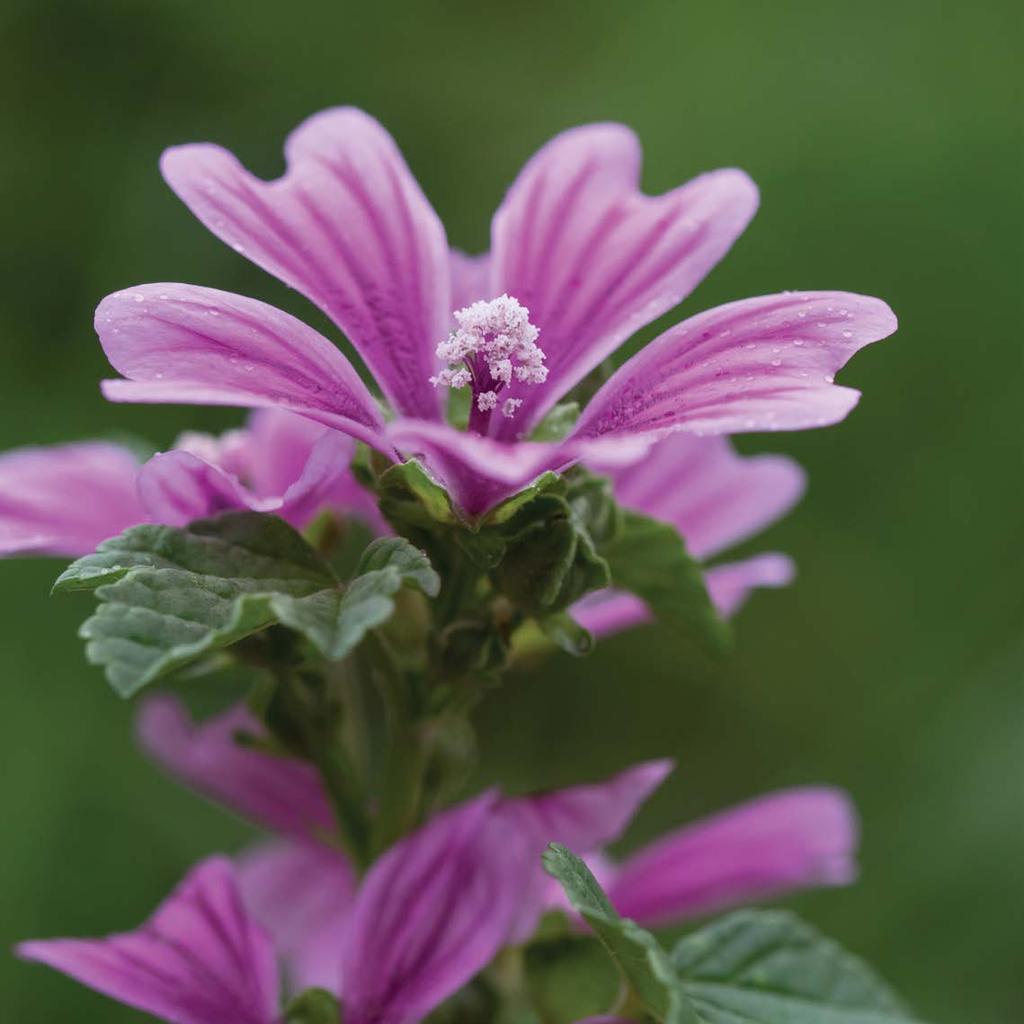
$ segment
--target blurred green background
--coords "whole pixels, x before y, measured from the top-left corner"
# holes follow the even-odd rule
[[[595,118],[629,122],[646,145],[645,188],[656,193],[713,166],[742,165],[762,186],[762,209],[743,240],[682,310],[787,288],[840,288],[884,296],[901,316],[899,335],[859,355],[842,378],[865,394],[849,421],[829,430],[742,440],[742,448],[788,451],[809,469],[811,490],[797,512],[748,549],[781,548],[797,557],[801,578],[790,590],[759,594],[737,620],[737,654],[724,668],[702,664],[656,627],[607,643],[600,655],[514,678],[482,715],[489,746],[481,776],[518,787],[591,778],[644,756],[674,754],[679,772],[639,819],[632,839],[779,785],[823,780],[849,788],[864,814],[863,878],[855,888],[800,897],[800,910],[880,967],[929,1021],[1003,1024],[1024,1019],[1020,926],[1024,859],[1024,588],[1021,584],[1022,175],[1019,5],[987,0],[964,6],[893,0],[838,4],[732,2],[306,3],[6,0],[0,12],[3,231],[0,235],[0,446],[132,429],[164,445],[184,426],[219,427],[238,420],[230,411],[106,406],[95,384],[107,370],[91,329],[92,307],[106,292],[138,282],[179,279],[238,291],[281,304],[323,328],[313,309],[208,235],[161,183],[155,161],[165,144],[210,138],[229,146],[261,174],[278,174],[282,136],[307,114],[340,101],[366,107],[392,130],[458,246],[484,248],[490,214],[523,160],[554,131]],[[4,625],[0,648],[3,841],[0,845],[0,938],[97,933],[136,924],[198,855],[244,842],[246,829],[159,778],[131,746],[130,711],[83,662],[75,631],[88,602],[47,596],[56,561],[3,565]],[[61,978],[7,957],[0,960],[4,1020],[132,1021],[139,1018]]]

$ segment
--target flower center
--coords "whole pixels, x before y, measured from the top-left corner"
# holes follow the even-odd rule
[[[504,295],[489,301],[479,301],[453,313],[458,328],[436,348],[436,356],[448,365],[429,380],[433,385],[458,389],[468,387],[473,390],[469,427],[479,433],[485,433],[493,410],[499,408],[503,416],[511,418],[522,403],[520,398],[508,397],[499,403],[499,394],[515,381],[525,384],[541,384],[547,379],[548,370],[544,365],[545,353],[535,344],[540,331],[529,320],[529,311],[514,298]]]

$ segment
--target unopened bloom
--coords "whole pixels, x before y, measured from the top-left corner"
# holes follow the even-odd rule
[[[642,923],[663,923],[808,886],[844,884],[853,878],[858,829],[850,802],[839,790],[817,787],[775,793],[677,831],[616,866],[603,855],[603,849],[622,835],[639,807],[671,772],[671,761],[656,761],[634,766],[605,781],[520,797],[485,796],[487,811],[480,820],[474,848],[484,860],[498,858],[514,909],[503,921],[504,932],[494,949],[528,938],[544,908],[553,902],[552,886],[540,867],[540,855],[549,842],[559,841],[585,856],[607,885],[613,906]],[[325,952],[339,947],[362,948],[350,936],[357,920],[372,928],[373,914],[352,909],[370,900],[340,853],[327,843],[330,813],[316,777],[306,764],[285,762],[234,743],[238,728],[259,729],[241,708],[193,727],[177,701],[161,696],[144,704],[138,724],[143,745],[160,763],[186,783],[284,836],[243,855],[240,866],[242,885],[249,907],[272,932],[299,986],[317,984],[347,992],[353,975]],[[443,836],[443,814],[426,827]]]
[[[676,526],[690,554],[704,562],[768,526],[792,508],[805,490],[805,474],[797,463],[782,455],[739,456],[726,438],[674,434],[658,442],[643,460],[625,467],[609,467],[615,496],[620,505]],[[737,562],[711,565],[706,571],[707,587],[714,602],[722,615],[733,615],[754,587],[786,585],[795,573],[790,558],[778,553],[764,553]],[[631,594],[608,590],[589,595],[573,607],[573,616],[595,635],[605,635],[651,619],[651,615],[643,601]]]
[[[443,227],[384,128],[360,111],[347,108],[324,111],[305,122],[287,140],[288,173],[273,183],[254,178],[225,149],[205,144],[174,147],[163,156],[162,169],[172,188],[215,234],[318,304],[350,338],[398,417],[390,423],[345,357],[324,337],[280,310],[241,296],[182,284],[143,285],[110,295],[97,310],[96,327],[110,362],[126,378],[104,383],[110,400],[265,406],[289,409],[351,434],[390,455],[420,456],[467,516],[477,516],[542,473],[590,456],[630,462],[652,441],[676,431],[713,434],[820,426],[841,420],[857,401],[857,392],[833,384],[833,376],[856,350],[893,332],[896,320],[884,302],[843,292],[788,293],[737,302],[697,315],[664,333],[621,367],[590,401],[570,435],[556,444],[526,440],[545,414],[634,332],[686,298],[745,228],[757,205],[757,189],[740,170],[716,170],[657,198],[639,192],[639,145],[630,130],[604,123],[570,130],[552,140],[528,162],[493,218],[491,255],[474,259],[449,251]],[[469,431],[456,430],[442,416],[441,385],[473,388]]]
[[[108,442],[84,442],[15,450],[0,455],[0,555],[35,553],[78,557],[94,550],[98,543],[142,522],[179,525],[226,510],[250,510],[275,513],[300,528],[324,507],[353,512],[379,525],[379,516],[368,495],[354,480],[348,467],[355,447],[351,438],[307,418],[272,409],[260,409],[251,414],[244,429],[230,431],[220,437],[191,432],[180,436],[171,450],[157,454],[143,464],[127,446]]]

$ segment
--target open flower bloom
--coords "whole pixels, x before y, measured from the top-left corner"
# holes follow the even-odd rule
[[[194,726],[174,698],[156,696],[143,705],[139,720],[140,742],[157,761],[189,785],[283,836],[254,848],[239,860],[240,880],[248,907],[273,935],[296,988],[317,984],[347,994],[362,991],[360,978],[371,968],[359,958],[382,959],[359,950],[387,949],[364,937],[381,919],[380,903],[395,898],[395,882],[372,884],[370,880],[392,870],[405,849],[425,833],[440,842],[462,815],[481,814],[472,848],[483,863],[500,865],[501,892],[488,890],[482,900],[502,909],[500,934],[489,936],[490,952],[473,970],[477,970],[503,945],[527,939],[544,909],[557,900],[539,858],[548,843],[558,841],[588,857],[619,911],[643,923],[663,923],[802,887],[843,884],[853,879],[857,834],[854,812],[845,794],[828,788],[795,789],[771,795],[675,832],[614,867],[601,851],[624,833],[636,811],[672,769],[669,761],[639,764],[601,783],[514,798],[489,793],[432,819],[420,832],[394,846],[358,886],[344,857],[328,843],[329,811],[315,775],[303,763],[285,762],[234,743],[235,732],[258,727],[241,708]],[[450,899],[466,899],[457,881]],[[350,951],[339,961],[332,951],[341,948]],[[447,995],[469,979],[471,971]]]
[[[805,490],[805,473],[792,459],[777,455],[739,456],[725,437],[698,438],[677,433],[658,442],[642,461],[610,471],[616,498],[621,505],[674,526],[682,536],[690,553],[704,562],[770,525],[793,507]],[[733,615],[754,587],[786,585],[795,574],[790,558],[779,553],[765,553],[734,563],[717,565],[707,569],[706,580],[711,596],[722,615]],[[595,635],[609,634],[652,618],[645,603],[633,595],[609,590],[589,595],[572,608],[575,618]]]
[[[443,228],[390,137],[376,121],[356,109],[327,109],[303,123],[286,141],[287,173],[275,182],[257,179],[223,148],[200,143],[167,150],[161,168],[172,188],[216,235],[315,302],[346,333],[397,416],[390,423],[347,359],[323,336],[280,310],[238,295],[185,284],[143,285],[110,295],[97,310],[96,327],[109,360],[125,379],[104,382],[104,393],[114,401],[207,403],[288,409],[335,427],[383,451],[421,457],[467,516],[478,515],[546,470],[562,468],[584,456],[632,461],[655,439],[677,431],[711,434],[814,427],[840,421],[857,401],[858,392],[833,385],[833,376],[855,351],[895,330],[893,313],[880,300],[839,292],[788,293],[741,301],[697,315],[661,335],[619,369],[597,392],[568,436],[555,444],[525,440],[548,411],[579,384],[632,333],[684,299],[729,248],[756,210],[757,192],[740,170],[714,171],[656,198],[639,192],[639,143],[622,125],[598,124],[565,131],[527,162],[493,218],[491,253],[474,259],[450,252]],[[442,416],[444,387],[470,390],[469,430],[456,430]]]
[[[157,454],[143,465],[127,446],[106,442],[87,442],[14,450],[0,456],[0,555],[47,554],[76,557],[93,551],[99,542],[143,521],[178,526],[221,511],[247,509],[273,513],[302,528],[324,507],[354,513],[379,526],[379,516],[368,493],[357,484],[349,469],[354,443],[350,437],[309,419],[279,410],[261,409],[251,414],[244,429],[232,430],[219,437],[195,433],[182,434],[171,451]]]

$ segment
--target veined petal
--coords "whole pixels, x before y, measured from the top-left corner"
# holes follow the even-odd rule
[[[684,299],[729,248],[751,219],[758,203],[757,188],[743,172],[729,169],[706,174],[664,195],[650,198],[639,191],[640,149],[635,134],[620,124],[596,124],[568,130],[549,142],[526,164],[495,216],[492,227],[493,268],[490,291],[495,295],[507,292],[529,308],[531,320],[540,330],[539,346],[546,352],[549,375],[545,387],[516,387],[515,396],[523,399],[522,421],[498,423],[495,436],[512,437],[531,427],[549,408],[634,332]]]
[[[351,471],[351,463],[356,449],[352,438],[305,417],[274,409],[257,409],[249,416],[246,429],[251,454],[247,468],[247,478],[253,492],[264,499],[281,498],[276,513],[294,525],[302,527],[322,508],[327,507],[337,512],[357,515],[380,533],[387,531],[373,497],[355,478]]]
[[[806,488],[806,475],[797,463],[782,455],[739,456],[725,437],[700,438],[679,432],[658,442],[643,459],[611,472],[616,497],[622,505],[675,526],[684,538],[689,552],[699,559],[709,558],[732,545],[749,538],[792,509]]]
[[[268,937],[245,913],[228,860],[214,857],[198,865],[139,930],[98,939],[62,939],[24,942],[16,949],[21,957],[46,964],[121,1002],[174,1024],[274,1024],[278,1019],[278,983],[272,945]]]
[[[573,433],[575,439],[623,433],[641,433],[659,437],[678,430],[714,434],[824,426],[841,420],[858,401],[859,392],[832,384],[833,376],[859,348],[892,334],[896,327],[896,317],[881,300],[843,292],[786,293],[739,301],[702,313],[665,332],[622,366],[588,403]]]
[[[331,833],[334,819],[315,770],[309,764],[248,749],[235,741],[240,733],[262,736],[262,727],[242,705],[198,724],[192,723],[182,705],[173,697],[160,695],[149,699],[141,705],[136,724],[138,740],[144,751],[173,776],[201,794],[274,831],[302,837]]]
[[[658,760],[635,765],[604,781],[502,800],[493,813],[490,827],[497,843],[510,834],[521,836],[530,844],[530,859],[535,867],[519,890],[517,920],[508,941],[514,943],[526,941],[533,932],[543,911],[550,903],[551,881],[540,868],[542,853],[551,842],[562,843],[582,855],[596,853],[620,837],[629,825],[640,806],[663,781],[673,768],[671,760]]]
[[[709,593],[716,607],[723,616],[730,617],[740,609],[752,591],[757,588],[775,588],[787,586],[795,576],[796,572],[793,560],[784,554],[768,552],[742,561],[715,566],[706,571],[706,581]]]
[[[451,308],[447,243],[443,227],[409,170],[391,136],[373,118],[354,108],[333,108],[308,118],[286,141],[287,173],[270,183],[251,175],[230,152],[211,144],[175,146],[164,153],[160,166],[169,185],[214,234],[319,305],[350,338],[392,404],[406,415],[437,419],[440,400],[428,380],[436,365],[434,350],[447,334]]]
[[[692,824],[653,843],[623,863],[608,895],[618,912],[647,926],[668,923],[806,887],[848,884],[856,876],[855,856],[858,839],[856,815],[849,798],[841,791],[828,788],[798,788],[772,794]]]
[[[121,401],[275,407],[299,413],[379,447],[383,419],[375,401],[347,360],[327,339],[293,317],[269,305],[226,292],[182,284],[148,284],[115,293],[102,300],[95,317],[95,327],[110,363],[128,380],[104,381],[103,392],[112,401]]]
[[[156,454],[140,469],[138,481],[139,495],[150,521],[173,526],[183,526],[193,521],[229,509],[255,508],[261,503],[241,485],[238,478],[187,451],[171,451]]]
[[[92,552],[99,542],[147,519],[135,489],[139,462],[125,446],[101,442],[81,442],[47,447],[28,447],[0,454],[0,556],[24,553],[78,556]]]
[[[339,851],[317,843],[274,840],[256,845],[236,860],[236,874],[246,908],[253,918],[265,927],[286,967],[290,990],[298,993],[308,987],[322,987],[335,994],[341,990],[340,955],[356,885],[352,868]]]
[[[412,1024],[421,1019],[487,965],[508,938],[518,912],[520,895],[528,872],[538,870],[529,844],[521,835],[500,833],[489,827],[497,796],[487,794],[433,818],[425,827],[397,844],[374,864],[364,880],[353,908],[342,961],[344,1024]]]

